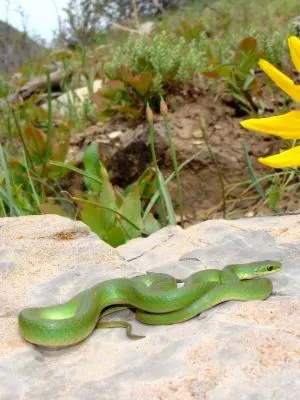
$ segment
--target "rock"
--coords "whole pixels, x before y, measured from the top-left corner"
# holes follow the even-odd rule
[[[9,104],[14,104],[18,102],[20,98],[23,100],[25,100],[29,98],[33,95],[39,92],[43,92],[47,90],[47,77],[45,72],[45,74],[37,77],[29,81],[14,93],[8,96],[7,100]],[[62,70],[58,70],[50,73],[49,77],[52,89],[59,88],[63,79],[67,79],[71,76],[72,72],[70,71],[66,73],[66,72]]]
[[[119,139],[122,135],[122,131],[114,131],[110,133],[106,136],[108,136],[110,140],[115,141]]]
[[[71,90],[67,92],[55,99],[52,103],[53,110],[57,112],[61,115],[63,115],[68,112],[70,103],[76,108],[80,111],[82,107],[84,101],[88,99],[90,95],[89,90],[87,86],[80,88],[71,91]],[[102,80],[95,80],[93,83],[93,93],[97,92],[102,86]],[[42,107],[46,110],[48,107],[46,102]]]
[[[196,138],[203,138],[204,134],[203,136],[203,130],[199,128],[200,129],[195,130],[192,134],[193,137]]]
[[[114,250],[95,236],[83,223],[52,215],[0,219],[0,279],[3,284],[1,289],[0,360],[0,399],[7,399],[81,399],[137,399],[141,400],[176,399],[278,399],[295,400],[300,389],[300,371],[299,367],[300,329],[300,216],[249,218],[231,221],[219,220],[206,221],[184,230],[177,226],[166,227],[147,238],[138,238]],[[147,326],[136,322],[129,311],[120,312],[117,318],[133,320],[134,333],[147,335],[144,340],[130,341],[122,329],[97,330],[86,340],[79,345],[56,351],[52,351],[30,345],[19,336],[17,324],[18,311],[27,306],[39,306],[62,302],[99,281],[116,277],[128,277],[151,271],[170,273],[179,278],[183,278],[198,270],[208,268],[221,268],[227,264],[246,262],[268,258],[282,260],[283,269],[271,277],[274,288],[273,295],[265,301],[227,302],[208,310],[190,321],[170,326]]]
[[[155,26],[154,22],[152,21],[147,21],[140,25],[138,31],[142,34],[146,35],[150,35],[152,32]]]
[[[22,82],[24,78],[23,74],[21,72],[18,72],[14,73],[11,77],[10,81],[12,85],[16,86],[20,84],[20,82]]]

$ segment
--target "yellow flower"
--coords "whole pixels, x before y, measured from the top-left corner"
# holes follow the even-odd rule
[[[300,139],[300,111],[291,111],[285,114],[266,118],[254,119],[249,119],[241,122],[241,124],[244,128],[266,133],[286,139]],[[260,68],[272,79],[275,84],[292,98],[295,102],[300,102],[300,85],[296,85],[291,79],[281,72],[266,60],[262,59],[259,62]],[[291,149],[269,157],[259,158],[259,162],[265,165],[276,168],[295,167],[300,166],[300,146],[297,146]],[[288,40],[289,51],[294,65],[298,72],[300,72],[300,39],[292,35]]]

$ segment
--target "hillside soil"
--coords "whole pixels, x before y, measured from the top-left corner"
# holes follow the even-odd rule
[[[282,145],[282,141],[270,136],[247,131],[240,126],[240,121],[250,117],[245,115],[241,118],[241,109],[227,97],[220,98],[212,94],[212,91],[200,84],[196,87],[180,87],[176,92],[169,94],[166,99],[169,109],[168,119],[171,126],[179,165],[197,153],[196,157],[185,167],[180,174],[183,195],[185,226],[207,219],[223,217],[233,218],[274,213],[259,196],[255,189],[248,189],[249,172],[247,167],[243,145],[247,146],[251,162],[258,176],[270,174],[270,169],[264,167],[256,161],[258,157],[276,153]],[[148,140],[148,126],[146,122],[129,120],[117,117],[107,123],[90,126],[86,131],[72,135],[68,160],[80,160],[84,147],[93,142],[98,142],[102,160],[108,168],[113,183],[123,188],[139,177],[152,160]],[[168,144],[161,115],[155,115],[156,147],[160,167],[165,177],[169,176],[172,171],[172,163],[168,148]],[[178,211],[178,195],[175,180],[168,185],[177,211]],[[200,115],[205,122],[205,133],[199,121]],[[224,204],[223,186],[224,187],[226,204]],[[78,185],[78,180],[74,180],[72,185]]]

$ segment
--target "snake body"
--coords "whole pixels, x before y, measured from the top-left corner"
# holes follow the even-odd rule
[[[277,261],[262,261],[245,264],[237,264],[228,266],[221,270],[210,269],[195,273],[185,280],[183,287],[177,287],[176,278],[166,274],[149,274],[131,278],[121,278],[104,281],[78,294],[65,303],[47,307],[28,308],[21,311],[18,319],[20,332],[25,340],[37,345],[58,348],[79,343],[91,334],[103,316],[114,312],[122,308],[128,307],[136,309],[136,316],[139,321],[148,324],[172,324],[188,320],[215,305],[228,300],[261,300],[266,298],[272,293],[272,282],[266,278],[250,279],[256,276],[277,271],[281,268],[281,263]]]

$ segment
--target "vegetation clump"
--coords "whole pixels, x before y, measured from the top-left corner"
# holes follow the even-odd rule
[[[209,162],[216,168],[222,196],[219,207],[226,219],[237,202],[256,201],[274,211],[288,209],[290,188],[298,189],[298,164],[293,161],[298,156],[297,135],[292,135],[292,150],[261,159],[277,162],[269,165],[277,168],[290,166],[294,169],[266,174],[257,168],[245,142],[243,146],[248,179],[236,182],[227,178],[213,147],[214,140],[199,108],[194,154],[183,160],[179,157],[178,138],[173,137],[169,100],[180,95],[184,102],[194,95],[197,101],[208,92],[219,103],[235,110],[229,117],[254,117],[242,124],[249,129],[256,129],[261,122],[257,123],[257,116],[267,113],[272,114],[268,128],[260,130],[286,138],[280,128],[285,117],[290,131],[294,129],[298,111],[292,111],[277,117],[292,107],[291,99],[283,97],[260,72],[259,66],[294,100],[299,101],[293,94],[299,88],[291,79],[282,77],[276,68],[281,69],[292,76],[294,72],[287,62],[287,37],[295,68],[299,69],[299,48],[295,21],[296,1],[289,0],[283,10],[279,0],[262,0],[258,2],[221,0],[209,5],[204,2],[192,1],[181,8],[162,13],[159,21],[154,18],[154,30],[148,35],[140,33],[139,28],[145,14],[139,12],[139,1],[134,11],[133,22],[127,23],[123,17],[115,23],[119,31],[110,28],[100,32],[96,25],[76,25],[77,19],[69,13],[69,22],[73,20],[73,35],[76,39],[73,49],[49,51],[41,61],[21,66],[17,79],[9,79],[3,75],[0,80],[0,217],[44,213],[55,213],[84,221],[104,240],[115,247],[137,236],[145,236],[168,224],[185,224],[183,168],[197,160],[202,166],[204,161],[198,159],[204,144],[208,149]],[[73,134],[91,126],[102,126],[118,119],[146,125],[149,137],[146,147],[151,161],[138,177],[122,188],[115,185],[106,162],[106,156],[95,142],[85,146],[81,160],[71,162],[68,157]],[[163,174],[157,152],[157,121],[161,121],[168,149],[170,170]],[[67,113],[61,113],[55,98],[65,92]],[[77,88],[87,86],[87,96],[81,100]],[[58,71],[63,75],[58,84],[51,77]],[[29,88],[40,79],[38,89],[30,92]],[[287,90],[279,83],[280,79],[291,84]],[[94,90],[95,80],[102,83],[100,89]],[[89,15],[89,2],[85,0],[86,10],[86,19]],[[285,154],[293,154],[292,162],[288,163]],[[73,188],[74,175],[81,181]],[[230,196],[239,189],[238,200]],[[74,98],[78,100],[79,107],[75,106]],[[199,182],[207,186],[211,182]]]

